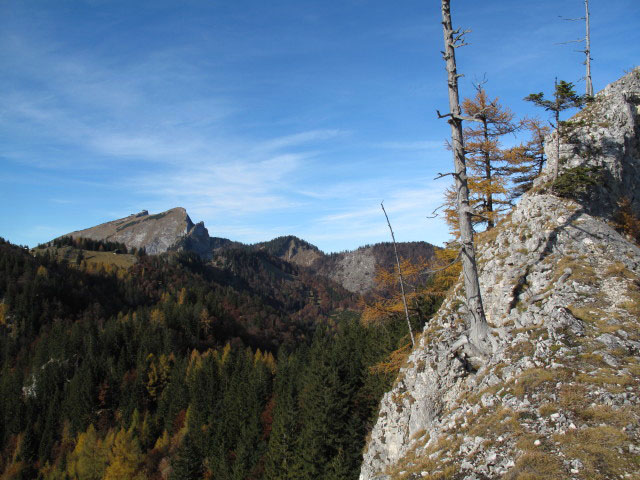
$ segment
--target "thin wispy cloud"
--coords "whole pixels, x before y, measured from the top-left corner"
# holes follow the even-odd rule
[[[395,142],[383,142],[375,144],[374,146],[380,148],[395,150],[425,150],[436,151],[445,149],[445,141],[417,141]]]
[[[440,219],[425,219],[439,203],[448,179],[432,182],[437,173],[451,170],[451,156],[443,144],[449,133],[447,123],[437,119],[434,110],[445,108],[446,96],[437,5],[411,0],[398,7],[380,1],[373,9],[368,2],[298,4],[289,0],[275,6],[252,0],[220,6],[215,2],[141,2],[78,2],[79,8],[44,2],[6,1],[0,31],[0,160],[2,164],[0,234],[14,232],[18,239],[34,225],[60,224],[80,228],[145,209],[157,212],[180,205],[186,208],[194,221],[204,220],[218,235],[249,242],[284,234],[296,234],[330,251],[389,239],[379,204],[383,199],[399,238],[440,242],[448,233]],[[521,99],[532,91],[549,90],[554,76],[571,80],[584,74],[577,54],[552,44],[569,38],[566,22],[549,21],[550,17],[578,9],[545,0],[520,13],[496,0],[467,3],[456,11],[458,22],[474,29],[459,59],[463,97],[473,91],[471,82],[487,73],[489,94],[520,115],[539,113]],[[637,29],[631,20],[639,8],[633,0],[624,0],[615,8],[593,6],[593,52],[601,67],[594,70],[596,89],[616,79],[638,54]],[[612,37],[628,39],[613,51],[606,51]]]
[[[310,143],[321,142],[334,139],[346,135],[347,132],[336,129],[326,129],[324,130],[315,130],[293,134],[270,140],[267,141],[259,145],[258,148],[267,151],[271,151],[284,149],[306,145]]]

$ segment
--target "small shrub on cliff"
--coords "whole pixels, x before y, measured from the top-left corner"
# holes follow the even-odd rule
[[[567,170],[560,174],[557,179],[553,184],[553,190],[558,196],[580,201],[588,198],[590,190],[600,182],[602,177],[602,167],[596,166],[578,166]]]
[[[619,208],[614,217],[614,221],[616,230],[633,238],[636,243],[640,244],[640,218],[634,214],[631,206],[631,202],[628,198],[624,198],[618,204]]]

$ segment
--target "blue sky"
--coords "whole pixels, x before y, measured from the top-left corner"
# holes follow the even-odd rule
[[[147,209],[153,214],[179,205],[185,207],[194,221],[204,220],[210,234],[250,243],[288,234],[297,235],[330,252],[390,239],[379,203],[384,200],[399,241],[422,240],[441,245],[449,236],[442,220],[425,218],[440,203],[447,180],[433,181],[437,173],[450,170],[451,155],[443,146],[449,132],[447,123],[436,118],[435,109],[447,110],[439,3],[435,1],[342,0],[126,1],[111,0],[57,1],[2,0],[0,12],[0,235],[15,243],[33,245],[65,233]],[[473,94],[472,81],[487,77],[486,90],[519,115],[542,114],[521,100],[530,92],[551,91],[555,75],[584,89],[582,57],[578,45],[556,45],[583,36],[583,24],[558,18],[583,16],[582,0],[496,1],[453,0],[454,24],[472,29],[467,47],[458,50],[462,97]],[[598,90],[638,64],[640,49],[640,3],[635,0],[591,1],[594,89]]]

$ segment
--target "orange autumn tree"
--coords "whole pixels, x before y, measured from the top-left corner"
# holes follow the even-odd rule
[[[516,132],[520,127],[520,123],[515,121],[515,116],[511,110],[499,104],[498,98],[490,99],[482,84],[476,86],[476,95],[472,98],[466,98],[462,103],[462,110],[466,116],[476,119],[463,130],[464,145],[466,156],[470,206],[473,208],[475,214],[472,219],[473,226],[485,225],[487,229],[493,228],[502,214],[512,206],[509,194],[509,177],[512,173],[510,166],[512,157],[508,155],[508,149],[504,149],[501,142],[502,137]],[[449,187],[445,194],[445,216],[454,236],[458,236],[456,196],[455,188]]]
[[[517,146],[510,149],[506,152],[510,165],[510,172],[512,176],[513,187],[510,193],[510,197],[512,201],[521,196],[532,187],[535,179],[541,174],[543,166],[546,162],[546,157],[544,149],[544,139],[550,132],[550,127],[542,123],[542,121],[536,118],[528,118],[522,121],[522,126],[529,132],[530,136],[529,140]]]
[[[374,281],[375,285],[371,299],[365,303],[362,320],[365,325],[380,323],[404,314],[404,308],[401,296],[398,290],[398,274],[395,265],[388,268],[378,268]],[[401,259],[400,265],[407,288],[405,292],[407,304],[412,312],[418,295],[418,284],[424,280],[420,276],[421,272],[427,268],[427,263],[423,258],[416,262],[406,259]]]
[[[410,313],[414,319],[421,316],[425,300],[433,301],[442,299],[448,290],[457,281],[460,271],[460,265],[457,261],[458,251],[451,249],[437,249],[431,259],[426,260],[421,258],[416,261],[401,259],[401,267],[407,287],[405,294]],[[375,285],[373,291],[365,302],[363,311],[362,320],[365,325],[378,324],[402,317],[404,310],[402,299],[398,287],[398,276],[395,266],[387,268],[378,268],[374,281]]]
[[[433,257],[428,260],[420,259],[414,262],[405,259],[401,260],[401,266],[407,287],[405,294],[411,317],[419,322],[426,317],[426,311],[432,312],[434,307],[443,299],[450,288],[455,284],[459,277],[462,265],[458,261],[458,249],[436,249]],[[362,316],[362,322],[366,325],[378,325],[393,321],[402,321],[404,310],[401,294],[398,290],[398,280],[396,267],[379,268],[376,274],[374,289],[365,303]],[[386,359],[369,368],[373,374],[395,374],[404,363],[412,348],[411,341],[406,343],[390,353]]]

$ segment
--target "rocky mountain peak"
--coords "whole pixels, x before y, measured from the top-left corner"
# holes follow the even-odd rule
[[[183,207],[177,207],[151,216],[147,210],[89,228],[72,232],[65,236],[90,238],[95,240],[114,241],[124,243],[127,247],[144,248],[148,254],[158,254],[171,250],[182,248],[191,249],[204,257],[210,257],[209,238],[208,232],[203,223],[194,224]]]
[[[640,165],[638,121],[640,90],[640,69],[636,69],[598,94],[595,101],[572,119],[573,128],[561,139],[560,176],[575,173],[577,168],[597,167],[599,182],[573,186],[581,194],[565,199],[548,191],[551,166],[528,194],[494,230],[478,235],[478,259],[481,289],[493,340],[493,352],[479,364],[471,363],[459,343],[466,329],[464,298],[461,281],[452,291],[435,317],[428,323],[391,390],[382,399],[378,418],[364,456],[360,480],[402,478],[455,479],[522,478],[631,478],[637,474],[640,449],[640,398],[637,386],[640,380],[640,248],[609,225],[621,197],[630,197],[637,212],[637,184]]]

